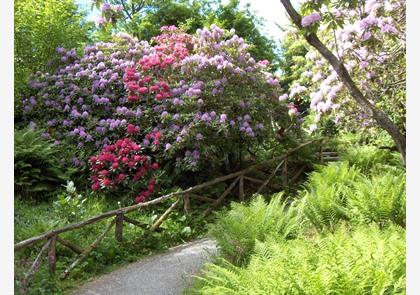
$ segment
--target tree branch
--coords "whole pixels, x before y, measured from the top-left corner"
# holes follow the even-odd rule
[[[372,116],[382,128],[388,132],[395,142],[402,156],[404,164],[405,166],[406,152],[406,146],[405,135],[401,133],[397,126],[392,121],[387,114],[375,107],[362,93],[353,80],[345,67],[333,53],[323,44],[315,33],[306,33],[304,36],[307,42],[317,50],[331,65],[349,91],[351,96],[355,99],[360,106],[367,109],[371,112]],[[289,0],[280,0],[293,22],[299,29],[303,29],[301,22],[302,18],[294,8]]]
[[[119,0],[119,2],[122,6],[125,13],[130,20],[132,20],[133,16],[130,12],[126,5],[124,0]]]

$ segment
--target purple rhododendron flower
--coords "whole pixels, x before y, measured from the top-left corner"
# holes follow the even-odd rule
[[[204,113],[201,117],[201,120],[206,121],[206,122],[211,121],[211,118],[208,113]]]
[[[108,3],[103,3],[100,8],[102,12],[105,12],[111,9],[111,5]]]
[[[200,152],[198,150],[194,150],[192,154],[192,157],[195,159],[199,159],[200,157]]]
[[[302,27],[307,27],[311,25],[316,22],[320,21],[321,19],[321,14],[319,12],[315,12],[311,14],[303,17],[301,23]]]

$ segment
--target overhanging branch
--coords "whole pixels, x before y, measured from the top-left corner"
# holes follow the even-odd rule
[[[316,33],[309,32],[304,35],[307,42],[317,50],[331,65],[349,91],[351,96],[357,101],[360,106],[367,109],[371,112],[372,116],[382,128],[388,132],[395,142],[402,156],[405,165],[406,151],[405,135],[401,133],[397,126],[392,121],[387,114],[377,108],[365,97],[351,77],[347,70],[341,61],[321,42]],[[280,0],[293,22],[299,29],[303,29],[301,24],[302,18],[294,8],[289,0]]]

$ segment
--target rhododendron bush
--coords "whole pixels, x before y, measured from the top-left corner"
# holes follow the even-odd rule
[[[281,91],[278,79],[268,71],[268,61],[255,61],[248,52],[248,45],[232,31],[227,32],[212,24],[210,29],[198,30],[195,35],[187,34],[174,27],[162,27],[162,34],[149,41],[139,41],[123,34],[117,35],[113,43],[99,43],[85,47],[82,56],[74,50],[57,49],[63,64],[55,73],[37,73],[31,83],[33,95],[23,100],[26,121],[33,127],[45,130],[43,137],[52,137],[57,145],[68,145],[77,148],[74,158],[63,159],[83,168],[88,162],[93,173],[92,186],[93,190],[108,189],[135,182],[145,175],[152,180],[153,163],[170,163],[183,171],[220,167],[229,155],[241,153],[264,141],[271,139],[279,127],[285,128],[293,122],[288,113],[294,112],[294,106],[278,100]],[[141,201],[151,193],[152,181],[145,192],[137,197]]]
[[[375,0],[347,2],[338,0],[332,1],[315,1],[307,0],[302,6],[303,17],[302,22],[303,31],[299,32],[293,28],[288,32],[289,38],[300,39],[302,33],[315,31],[321,40],[344,65],[359,88],[370,102],[377,108],[384,111],[403,133],[405,133],[405,0]],[[377,126],[371,115],[370,111],[356,103],[333,68],[320,54],[315,48],[307,45],[308,52],[305,61],[299,64],[300,77],[291,85],[289,93],[286,94],[290,100],[299,103],[308,102],[313,115],[307,120],[310,133],[317,129],[322,117],[329,118],[342,127],[355,130]]]

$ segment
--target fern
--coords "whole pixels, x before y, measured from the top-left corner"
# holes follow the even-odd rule
[[[23,130],[15,130],[14,170],[15,182],[15,192],[20,195],[30,195],[38,198],[47,196],[58,187],[65,182],[65,175],[63,172],[63,168],[59,161],[59,150],[50,142],[42,139],[40,132],[25,129]]]
[[[360,171],[354,167],[349,166],[347,162],[341,163],[331,163],[326,166],[320,166],[317,171],[312,173],[307,181],[305,190],[301,193],[303,197],[302,201],[303,205],[301,207],[306,218],[320,231],[327,229],[333,231],[341,220],[349,220],[349,213],[347,209],[347,197],[351,192],[353,183],[360,179]]]
[[[382,230],[376,225],[356,227],[352,232],[343,226],[339,227],[336,232],[318,236],[312,240],[299,238],[292,240],[280,240],[270,239],[263,243],[258,243],[248,265],[244,269],[227,262],[222,265],[211,264],[206,267],[205,274],[200,280],[202,285],[193,290],[193,294],[291,294],[309,294],[313,295],[336,294],[405,294],[405,231],[399,227],[390,226]]]
[[[368,174],[374,174],[381,171],[385,169],[402,168],[400,154],[396,152],[389,152],[388,150],[382,149],[372,145],[354,146],[346,145],[338,149],[341,157],[343,161],[346,161],[355,166],[359,168],[363,173]]]
[[[310,174],[297,200],[288,208],[281,201],[281,195],[277,195],[267,204],[262,197],[258,196],[248,205],[233,203],[231,211],[220,215],[211,232],[219,244],[223,258],[214,264],[207,265],[203,276],[198,279],[196,286],[187,294],[314,294],[405,294],[405,201],[405,171],[388,161],[386,165],[378,162],[384,161],[385,154],[369,147],[367,154],[342,162],[316,167],[316,171]],[[387,165],[395,166],[387,166],[387,174],[379,170]]]
[[[277,194],[267,205],[262,196],[256,196],[249,205],[237,203],[232,203],[232,210],[225,214],[219,214],[217,222],[210,228],[210,233],[217,241],[221,249],[222,255],[237,265],[246,263],[254,247],[256,239],[263,242],[268,235],[275,235],[279,238],[286,239],[291,239],[297,236],[301,227],[298,216],[297,210],[293,204],[286,210],[286,203],[281,202],[282,194]]]
[[[405,204],[406,200],[405,193],[405,174],[401,172],[399,173],[388,173],[381,176],[374,176],[370,179],[364,179],[354,184],[354,192],[349,195],[349,207],[352,212],[352,218],[360,221],[361,222],[375,222],[382,225],[392,222],[405,228]]]
[[[366,223],[375,222],[382,226],[390,222],[405,227],[405,173],[401,170],[392,170],[386,174],[367,176],[361,173],[359,169],[354,166],[350,166],[348,162],[340,162],[318,167],[319,169],[311,174],[305,186],[305,189],[301,191],[302,198],[299,207],[303,216],[320,232],[325,230],[334,231],[342,222],[359,223]]]

